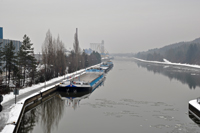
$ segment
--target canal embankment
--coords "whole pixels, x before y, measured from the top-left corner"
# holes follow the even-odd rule
[[[47,82],[45,85],[43,83],[43,87],[41,90],[29,95],[30,96],[25,97],[20,100],[18,100],[16,104],[13,103],[10,107],[9,106],[10,110],[8,114],[8,119],[2,131],[2,133],[6,133],[17,132],[17,131],[19,127],[20,122],[26,107],[31,105],[32,104],[37,103],[37,101],[43,99],[43,97],[45,97],[50,94],[54,91],[55,91],[57,87],[56,87],[60,82],[61,81],[68,78],[69,80],[76,77],[81,75],[85,70],[86,69],[82,69],[73,73],[67,74],[65,76],[59,77]],[[4,98],[4,103],[9,101],[11,99],[7,98]],[[92,67],[98,66],[101,64],[99,64],[86,68],[88,69]],[[51,85],[48,86],[48,84],[52,83],[53,81],[55,84]],[[33,86],[32,88],[34,89],[37,88]],[[29,91],[32,89],[28,88],[28,92]],[[57,80],[58,82],[59,83],[55,83]],[[24,92],[26,92],[25,90]],[[13,95],[12,96],[13,98]]]

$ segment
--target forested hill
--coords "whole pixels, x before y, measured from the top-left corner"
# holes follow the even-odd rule
[[[189,42],[181,42],[165,46],[161,48],[150,49],[150,50],[144,52],[140,52],[135,55],[138,58],[147,60],[162,61],[163,61],[163,57],[164,58],[172,62],[181,63],[195,64],[199,64],[200,66],[200,38],[198,38],[194,40]]]

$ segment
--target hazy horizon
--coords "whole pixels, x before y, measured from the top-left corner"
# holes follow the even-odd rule
[[[59,35],[64,44],[67,49],[73,48],[74,34],[77,27],[78,29],[78,36],[81,49],[89,48],[90,43],[99,43],[104,40],[106,49],[111,53],[134,53],[149,50],[147,49],[159,48],[174,43],[185,41],[191,41],[199,37],[200,37],[200,32],[199,28],[200,18],[198,13],[200,12],[200,1],[196,0],[174,0],[176,1],[168,0],[145,0],[141,1],[137,0],[127,0],[123,1],[115,0],[104,0],[98,1],[86,0],[82,1],[74,0],[65,1],[61,0],[56,1],[50,0],[38,1],[40,0],[33,1],[17,0],[19,1],[7,0],[1,0],[0,8],[1,20],[0,27],[3,27],[4,39],[10,39],[22,41],[24,34],[28,35],[34,45],[35,52],[40,52],[47,32],[49,29],[55,39]]]

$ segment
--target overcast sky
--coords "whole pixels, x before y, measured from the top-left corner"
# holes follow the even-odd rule
[[[68,49],[73,47],[75,29],[78,28],[78,35],[81,48],[89,48],[90,43],[99,43],[104,40],[106,49],[111,53],[120,53],[145,51],[149,49],[162,47],[166,45],[182,41],[190,41],[196,38],[200,37],[200,0],[31,0],[0,0],[0,27],[3,27],[4,35],[4,39],[13,39],[22,41],[23,35],[26,34],[30,37],[36,52],[42,51],[40,50],[45,38],[48,28],[56,39],[59,33],[60,38]]]

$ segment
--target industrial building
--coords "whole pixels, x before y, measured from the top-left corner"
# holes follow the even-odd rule
[[[22,42],[16,40],[4,39],[3,38],[3,29],[4,28],[0,27],[0,43],[1,45],[0,46],[1,50],[4,46],[12,41],[13,45],[15,48],[15,52],[16,54],[19,50],[22,44]],[[6,63],[2,61],[3,65],[1,66],[0,67],[1,69],[5,64]]]
[[[0,39],[3,39],[3,29],[4,28],[0,27]]]
[[[105,49],[104,45],[104,41],[103,39],[101,43],[90,43],[90,47],[93,51],[97,51],[99,54],[100,52],[100,54],[102,58],[110,56],[109,55],[109,54],[107,50]]]
[[[15,46],[15,52],[18,52],[22,44],[22,42],[15,40],[7,39],[3,39],[3,29],[4,28],[0,27],[0,38],[1,48],[4,47],[4,46],[12,41],[13,43],[14,48]]]

